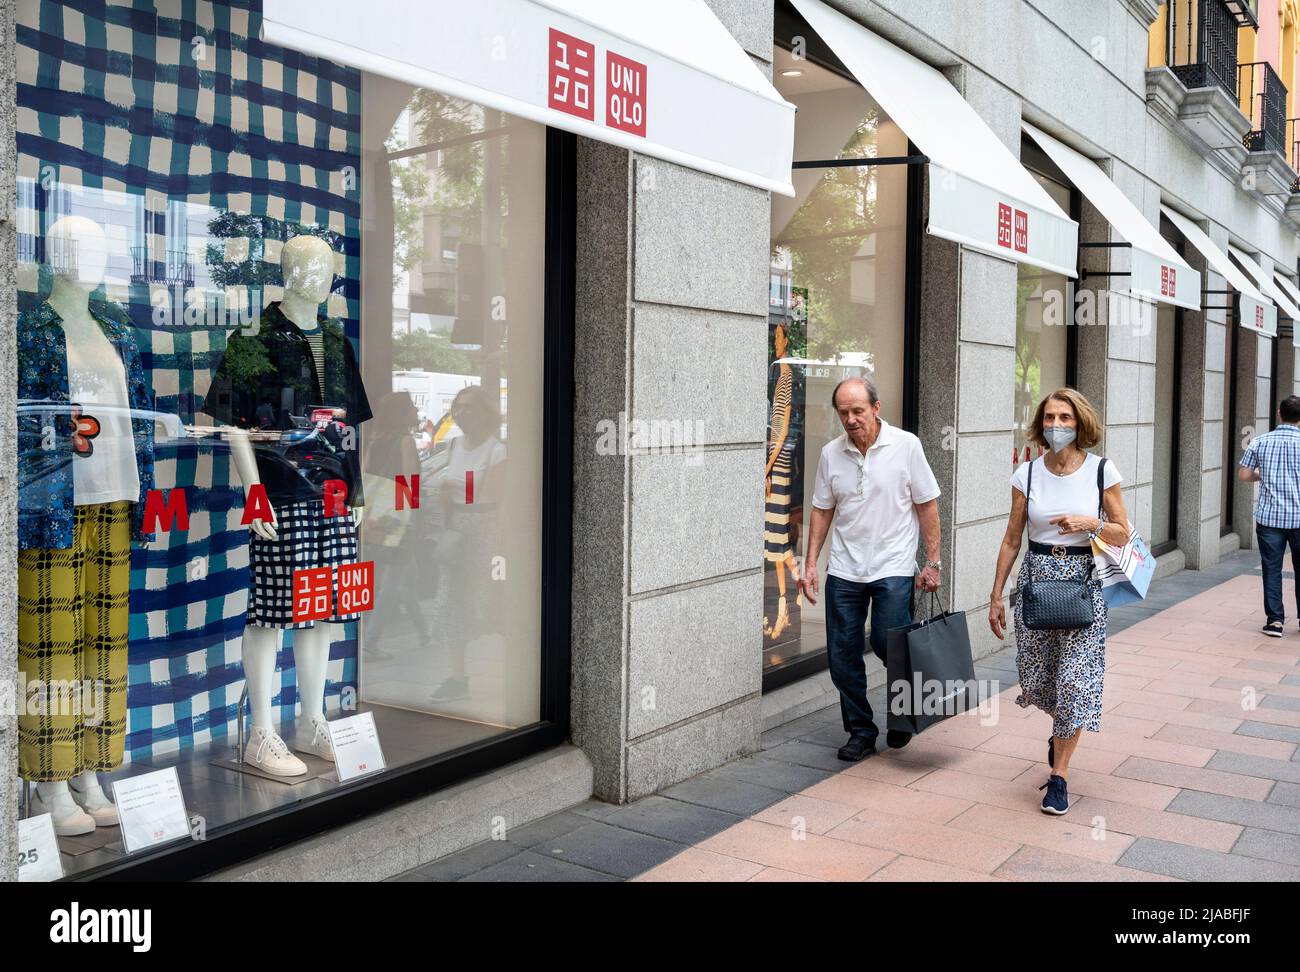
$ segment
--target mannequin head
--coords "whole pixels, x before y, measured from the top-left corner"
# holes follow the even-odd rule
[[[46,258],[55,276],[55,286],[72,284],[79,290],[88,293],[103,283],[108,261],[108,242],[104,230],[92,220],[79,216],[65,216],[56,221],[46,232]]]
[[[299,235],[284,244],[281,255],[281,266],[286,295],[304,303],[318,305],[328,298],[333,282],[334,272],[334,252],[327,242],[317,237],[308,235]]]

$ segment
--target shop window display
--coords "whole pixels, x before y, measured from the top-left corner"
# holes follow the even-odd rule
[[[19,722],[19,775],[29,818],[50,814],[65,874],[119,864],[140,847],[123,837],[115,781],[174,770],[187,810],[210,834],[343,786],[337,722],[363,716],[376,727],[383,767],[392,768],[490,739],[540,719],[541,434],[546,131],[539,125],[260,42],[257,2],[114,1],[94,8],[51,0],[20,0],[17,11],[19,326],[19,665],[26,698]]]
[[[870,376],[880,392],[882,417],[891,424],[902,425],[908,174],[906,165],[869,165],[802,169],[792,172],[795,198],[773,196],[768,334],[769,351],[767,461],[765,470],[763,659],[767,673],[825,651],[823,605],[806,603],[798,591],[798,569],[807,542],[802,523],[820,450],[843,431],[829,399],[834,386],[846,376]],[[777,40],[774,82],[784,98],[798,106],[794,158],[816,160],[907,156],[907,137],[856,82],[816,61],[796,57]]]

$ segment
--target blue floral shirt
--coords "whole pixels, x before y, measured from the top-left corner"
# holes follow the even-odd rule
[[[17,331],[18,377],[18,536],[20,549],[42,548],[65,549],[72,546],[74,506],[73,453],[73,422],[69,406],[69,385],[65,336],[60,315],[46,302],[20,312]],[[129,406],[136,411],[132,423],[140,490],[133,520],[133,539],[146,542],[154,537],[142,531],[145,494],[154,486],[154,453],[152,401],[129,320],[120,305],[92,299],[89,310],[120,357],[126,374]]]

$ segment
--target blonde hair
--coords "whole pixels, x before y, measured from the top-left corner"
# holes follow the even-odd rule
[[[1046,403],[1053,399],[1070,404],[1076,419],[1076,435],[1075,444],[1080,448],[1086,450],[1095,447],[1101,440],[1103,428],[1101,419],[1097,411],[1084,395],[1073,388],[1064,387],[1056,390],[1044,397],[1038,406],[1028,431],[1029,440],[1047,449],[1049,445],[1043,435],[1043,419]]]

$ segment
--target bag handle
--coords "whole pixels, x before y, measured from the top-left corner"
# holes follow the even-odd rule
[[[929,616],[918,623],[923,626],[941,618],[946,612],[938,591],[926,592],[930,595],[929,610]],[[936,603],[939,609],[938,615],[935,613],[935,609]]]

